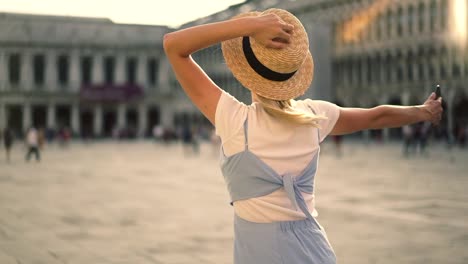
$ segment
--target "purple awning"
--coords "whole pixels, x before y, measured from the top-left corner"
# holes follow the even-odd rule
[[[92,84],[87,85],[82,85],[80,92],[80,96],[81,100],[90,101],[121,102],[129,101],[135,99],[137,99],[143,96],[143,88],[136,84],[98,84],[100,85]]]

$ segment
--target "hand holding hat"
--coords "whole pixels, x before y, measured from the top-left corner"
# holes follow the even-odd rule
[[[257,17],[258,28],[255,33],[250,36],[256,41],[261,44],[268,48],[273,48],[277,49],[284,48],[289,44],[294,26],[290,24],[285,23],[278,15],[271,13]]]

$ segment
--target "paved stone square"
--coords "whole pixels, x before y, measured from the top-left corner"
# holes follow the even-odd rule
[[[148,141],[134,142],[104,142],[87,144],[75,143],[64,149],[54,145],[44,148],[42,161],[25,163],[24,159],[25,149],[20,144],[15,145],[12,162],[7,164],[1,151],[0,156],[0,264],[13,264],[154,263],[174,264],[185,263],[232,263],[232,225],[233,213],[218,165],[217,156],[208,144],[203,144],[200,156],[185,155],[180,145],[165,146]],[[332,144],[324,143],[316,186],[316,196],[320,222],[326,229],[339,261],[345,264],[468,263],[468,150],[456,149],[449,151],[442,145],[431,146],[428,157],[415,156],[407,159],[401,155],[401,147],[398,143],[385,145],[352,143],[345,141],[343,157],[336,157]]]

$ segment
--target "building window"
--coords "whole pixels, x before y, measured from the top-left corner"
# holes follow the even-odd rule
[[[416,13],[414,8],[412,7],[414,6],[409,6],[408,11],[408,32],[410,35],[414,33],[414,26],[416,19]]]
[[[457,78],[461,76],[461,68],[459,64],[458,63],[454,63],[452,69],[452,73],[453,77]]]
[[[392,36],[393,20],[393,13],[390,9],[387,13],[386,19],[387,33],[387,38],[391,38]]]
[[[393,58],[389,56],[387,56],[386,61],[386,63],[384,64],[386,68],[385,73],[385,81],[387,82],[391,82],[393,79],[393,73],[394,65],[395,63]]]
[[[347,83],[352,83],[353,81],[353,75],[354,77],[353,68],[353,63],[352,59],[348,59],[346,65],[347,79]]]
[[[468,57],[465,57],[464,68],[464,72],[467,77],[468,75]]]
[[[126,75],[127,83],[131,83],[132,84],[136,83],[137,64],[137,62],[136,58],[132,57],[133,58],[127,58],[126,65]]]
[[[369,84],[373,82],[373,76],[375,72],[375,65],[373,68],[373,60],[371,58],[367,58],[366,63],[367,63],[366,76],[366,82]]]
[[[407,71],[408,81],[413,82],[415,78],[414,77],[414,68],[413,64],[409,63],[405,66],[407,67]]]
[[[37,85],[43,85],[45,80],[45,59],[44,55],[40,54],[36,54],[38,55],[34,55],[33,60],[33,69],[34,83]]]
[[[403,9],[400,7],[397,12],[397,34],[400,38],[403,34],[403,29],[405,22],[406,18]]]
[[[423,63],[419,62],[418,63],[418,69],[416,78],[417,80],[421,80],[425,79],[424,68],[424,67]]]
[[[404,81],[404,72],[403,65],[399,63],[397,66],[397,81],[400,83]]]
[[[440,73],[440,77],[443,81],[444,80],[447,78],[447,72],[445,62],[444,64],[442,60],[439,65],[440,65],[439,69]]]
[[[157,76],[158,72],[159,64],[158,60],[155,58],[150,58],[148,61],[147,67],[148,75],[148,81],[151,85],[155,85],[157,82]]]
[[[440,9],[441,15],[441,27],[443,30],[447,28],[448,21],[448,2],[447,0],[443,0],[442,2],[441,0],[441,5]]]
[[[16,54],[11,54],[9,58],[8,63],[9,80],[10,84],[19,84],[20,80],[21,72],[20,70],[21,66],[21,59],[20,54],[14,53]]]
[[[382,28],[382,17],[383,16],[379,15],[376,22],[376,38],[377,40],[381,40],[382,34],[381,30]]]
[[[69,57],[65,55],[60,55],[57,59],[58,78],[59,84],[64,85],[68,84],[69,78]]]
[[[420,3],[418,9],[418,28],[419,32],[423,32],[425,27],[424,24],[425,26],[425,7],[424,3]]]
[[[355,84],[360,85],[363,83],[362,73],[363,63],[362,64],[361,60],[357,60],[356,63],[356,75],[357,79]]]
[[[92,81],[92,70],[93,66],[92,62],[92,57],[88,56],[86,56],[81,58],[81,80],[82,84],[90,84]]]
[[[115,79],[115,58],[109,56],[104,58],[104,79],[105,83],[109,84],[113,84]]]
[[[434,75],[436,75],[436,73],[434,65],[431,61],[428,66],[428,76],[431,78],[435,78],[433,79],[438,78]]]
[[[437,12],[438,12],[437,8],[436,1],[432,0],[430,4],[430,28],[431,32],[434,32],[436,28],[437,16]]]

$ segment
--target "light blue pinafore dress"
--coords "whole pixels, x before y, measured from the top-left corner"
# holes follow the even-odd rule
[[[304,220],[267,223],[256,223],[245,220],[236,215],[234,221],[234,264],[336,264],[336,257],[327,239],[324,231],[309,211],[301,192],[314,193],[314,180],[317,169],[319,152],[312,158],[310,162],[300,175],[280,175],[248,149],[248,120],[244,121],[245,150],[226,158],[222,150],[221,161],[221,168],[231,199],[231,205],[236,201],[263,196],[273,192],[280,188],[284,188],[294,207],[303,211],[307,218]]]

